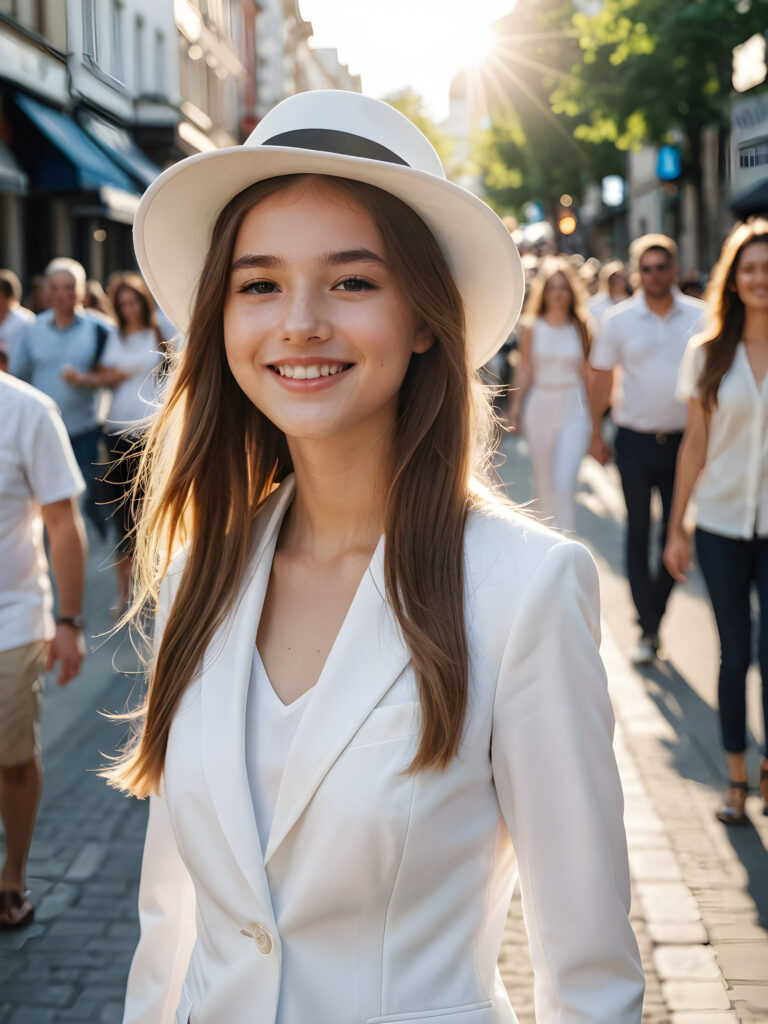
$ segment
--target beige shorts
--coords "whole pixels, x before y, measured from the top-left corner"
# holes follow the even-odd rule
[[[7,767],[25,763],[35,758],[40,752],[40,719],[46,659],[49,644],[45,641],[37,641],[20,647],[0,652],[0,766]]]

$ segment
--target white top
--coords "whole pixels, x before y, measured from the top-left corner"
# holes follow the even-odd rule
[[[53,598],[44,548],[41,506],[78,495],[84,490],[84,483],[73,454],[64,426],[53,401],[31,386],[0,371],[0,652],[54,637],[55,627],[52,615]]]
[[[651,311],[646,302],[644,291],[640,289],[636,294],[605,313],[590,354],[590,362],[598,370],[612,370],[618,366],[622,371],[620,385],[616,387],[612,402],[612,417],[616,425],[647,433],[683,431],[686,422],[687,406],[676,398],[675,389],[680,366],[688,339],[700,328],[705,306],[703,302],[673,290],[674,305],[666,317],[659,317]]]
[[[537,318],[532,326],[531,353],[533,368],[533,385],[539,387],[556,389],[582,386],[581,372],[584,362],[584,350],[576,327],[570,323],[559,326],[552,326],[544,318]]]
[[[117,330],[110,331],[100,363],[106,367],[115,368],[131,375],[113,389],[112,399],[105,423],[105,430],[110,433],[129,432],[134,429],[155,412],[159,403],[159,381],[157,372],[163,361],[163,354],[159,349],[157,336],[152,329],[148,328],[128,335],[123,335]]]
[[[35,314],[21,305],[9,310],[0,324],[0,352],[8,356],[25,323],[35,320]]]
[[[601,291],[589,297],[587,301],[587,307],[591,315],[598,324],[600,323],[605,314],[619,304],[612,299],[610,293]]]
[[[697,486],[697,525],[703,529],[728,537],[750,539],[757,533],[760,537],[768,537],[768,374],[758,388],[744,345],[741,341],[736,349],[732,365],[722,378],[710,420],[706,463]],[[692,339],[686,350],[679,375],[677,394],[682,402],[699,396],[698,380],[704,366],[706,347]]]
[[[288,705],[283,704],[274,689],[261,659],[258,649],[254,644],[254,650],[247,699],[246,722],[246,767],[262,851],[266,851],[280,785],[290,746],[311,693],[311,689]]]

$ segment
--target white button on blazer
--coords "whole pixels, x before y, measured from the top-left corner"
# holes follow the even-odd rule
[[[470,654],[470,700],[460,752],[446,772],[405,773],[419,739],[418,691],[407,648],[384,597],[383,541],[361,583],[290,748],[263,856],[245,768],[245,706],[251,657],[280,523],[294,492],[290,479],[270,498],[260,517],[260,533],[235,606],[218,630],[174,717],[168,745],[162,795],[152,798],[140,890],[141,936],[129,977],[123,1024],[511,1024],[516,1020],[499,977],[497,959],[512,890],[519,876],[534,969],[538,1024],[640,1024],[643,987],[640,958],[628,917],[630,891],[620,785],[611,743],[613,718],[599,652],[599,600],[596,567],[586,550],[513,513],[471,514],[466,533],[466,604]],[[164,583],[157,629],[161,630],[184,564],[180,559]]]

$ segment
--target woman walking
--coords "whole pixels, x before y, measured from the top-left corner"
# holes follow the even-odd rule
[[[126,272],[114,283],[112,298],[118,323],[107,339],[98,370],[85,374],[70,372],[68,380],[76,384],[89,380],[94,384],[112,388],[112,396],[104,428],[109,462],[102,481],[101,497],[113,510],[112,518],[118,534],[116,570],[119,595],[112,613],[118,618],[128,609],[133,555],[135,544],[135,517],[140,494],[131,492],[137,476],[144,435],[150,417],[156,413],[159,403],[159,393],[170,352],[156,321],[154,300],[140,274]]]
[[[726,824],[744,824],[748,784],[746,762],[746,678],[752,655],[752,590],[756,591],[759,608],[758,656],[762,680],[763,734],[766,745],[759,772],[764,814],[768,814],[768,220],[759,219],[737,226],[725,242],[708,291],[710,322],[705,332],[690,342],[680,370],[678,394],[689,406],[688,419],[677,462],[674,496],[664,560],[670,575],[683,582],[691,558],[692,536],[683,523],[687,505],[695,490],[697,503],[695,539],[698,559],[712,604],[721,644],[718,701],[722,738],[730,774],[727,800],[716,816]]]
[[[575,529],[575,494],[579,465],[589,449],[590,423],[586,386],[591,335],[580,283],[569,262],[562,257],[551,257],[544,261],[532,285],[519,341],[520,355],[519,385],[513,393],[510,412],[510,428],[517,431],[524,399],[523,425],[529,445],[534,475],[534,490],[541,509],[555,527],[568,531]]]
[[[266,115],[244,146],[191,157],[162,174],[143,198],[136,221],[137,254],[151,288],[188,340],[142,462],[149,486],[139,527],[136,606],[157,599],[158,612],[148,693],[133,743],[109,773],[113,784],[151,799],[140,899],[142,933],[128,982],[125,1024],[439,1024],[504,1024],[515,1020],[495,966],[517,872],[526,896],[541,1024],[640,1022],[643,983],[637,948],[627,916],[629,888],[620,786],[611,746],[612,716],[598,650],[598,588],[594,564],[582,546],[562,540],[490,496],[478,463],[488,406],[475,374],[510,333],[523,293],[519,258],[505,226],[479,200],[446,180],[434,150],[414,126],[388,105],[353,93],[320,91],[295,95]]]

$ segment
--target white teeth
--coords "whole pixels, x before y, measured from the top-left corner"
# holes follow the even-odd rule
[[[334,375],[342,372],[344,368],[344,364],[296,365],[288,364],[284,365],[276,364],[274,367],[280,375],[290,379],[296,379],[300,380],[309,379],[316,379],[322,376]]]

